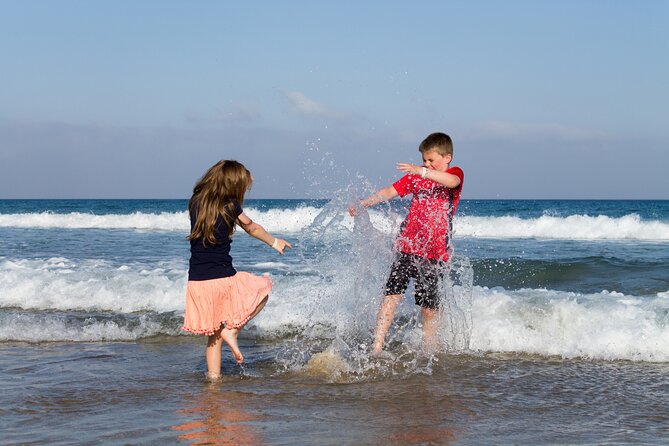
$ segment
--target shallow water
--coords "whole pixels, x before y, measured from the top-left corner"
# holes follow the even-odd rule
[[[669,365],[620,361],[567,360],[523,355],[448,355],[372,361],[365,373],[342,371],[342,364],[353,363],[352,358],[338,357],[312,367],[307,361],[287,369],[274,361],[284,347],[280,344],[241,340],[247,363],[243,369],[235,365],[230,357],[224,358],[223,380],[211,383],[204,378],[203,338],[155,338],[133,343],[52,343],[40,345],[13,344],[0,346],[0,387],[4,390],[0,399],[3,444],[264,444],[273,445],[398,444],[665,444],[669,431]]]

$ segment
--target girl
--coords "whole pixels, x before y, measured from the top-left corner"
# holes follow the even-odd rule
[[[209,379],[220,378],[221,360],[221,349],[223,341],[228,345],[236,361],[241,365],[243,358],[238,346],[237,336],[240,329],[262,310],[267,300],[272,284],[268,277],[259,277],[246,272],[237,272],[233,266],[230,251],[232,234],[237,223],[250,235],[264,242],[283,255],[285,247],[292,248],[291,244],[282,239],[273,237],[260,225],[252,221],[242,210],[244,196],[251,186],[253,179],[249,171],[238,161],[222,160],[211,167],[195,186],[189,204],[191,231],[189,237],[191,248],[183,330],[209,336],[205,352]]]

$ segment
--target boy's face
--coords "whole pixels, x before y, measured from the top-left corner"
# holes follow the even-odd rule
[[[430,150],[423,153],[422,155],[424,166],[430,169],[434,169],[436,170],[443,171],[447,169],[452,158],[452,154],[442,155],[434,150]]]

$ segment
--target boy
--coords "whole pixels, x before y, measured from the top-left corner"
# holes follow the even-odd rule
[[[434,351],[437,346],[438,309],[439,305],[438,282],[450,253],[450,241],[453,217],[459,200],[465,173],[458,167],[450,167],[453,154],[452,138],[443,133],[432,133],[423,140],[419,147],[423,161],[423,166],[398,162],[397,169],[407,174],[396,182],[361,201],[360,205],[366,208],[399,196],[413,195],[409,212],[402,225],[396,244],[397,250],[386,286],[384,299],[379,310],[372,349],[373,354],[380,353],[397,307],[408,285],[410,279],[414,279],[416,304],[422,307],[424,348],[428,351]],[[350,215],[355,216],[356,208],[352,206],[349,210]]]

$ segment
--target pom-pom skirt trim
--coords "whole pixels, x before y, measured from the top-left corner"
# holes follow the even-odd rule
[[[183,330],[197,334],[212,335],[223,326],[230,328],[241,328],[247,323],[262,301],[271,291],[272,283],[268,277],[264,276],[260,277],[246,272],[237,272],[234,276],[201,281],[187,281],[186,300]]]

